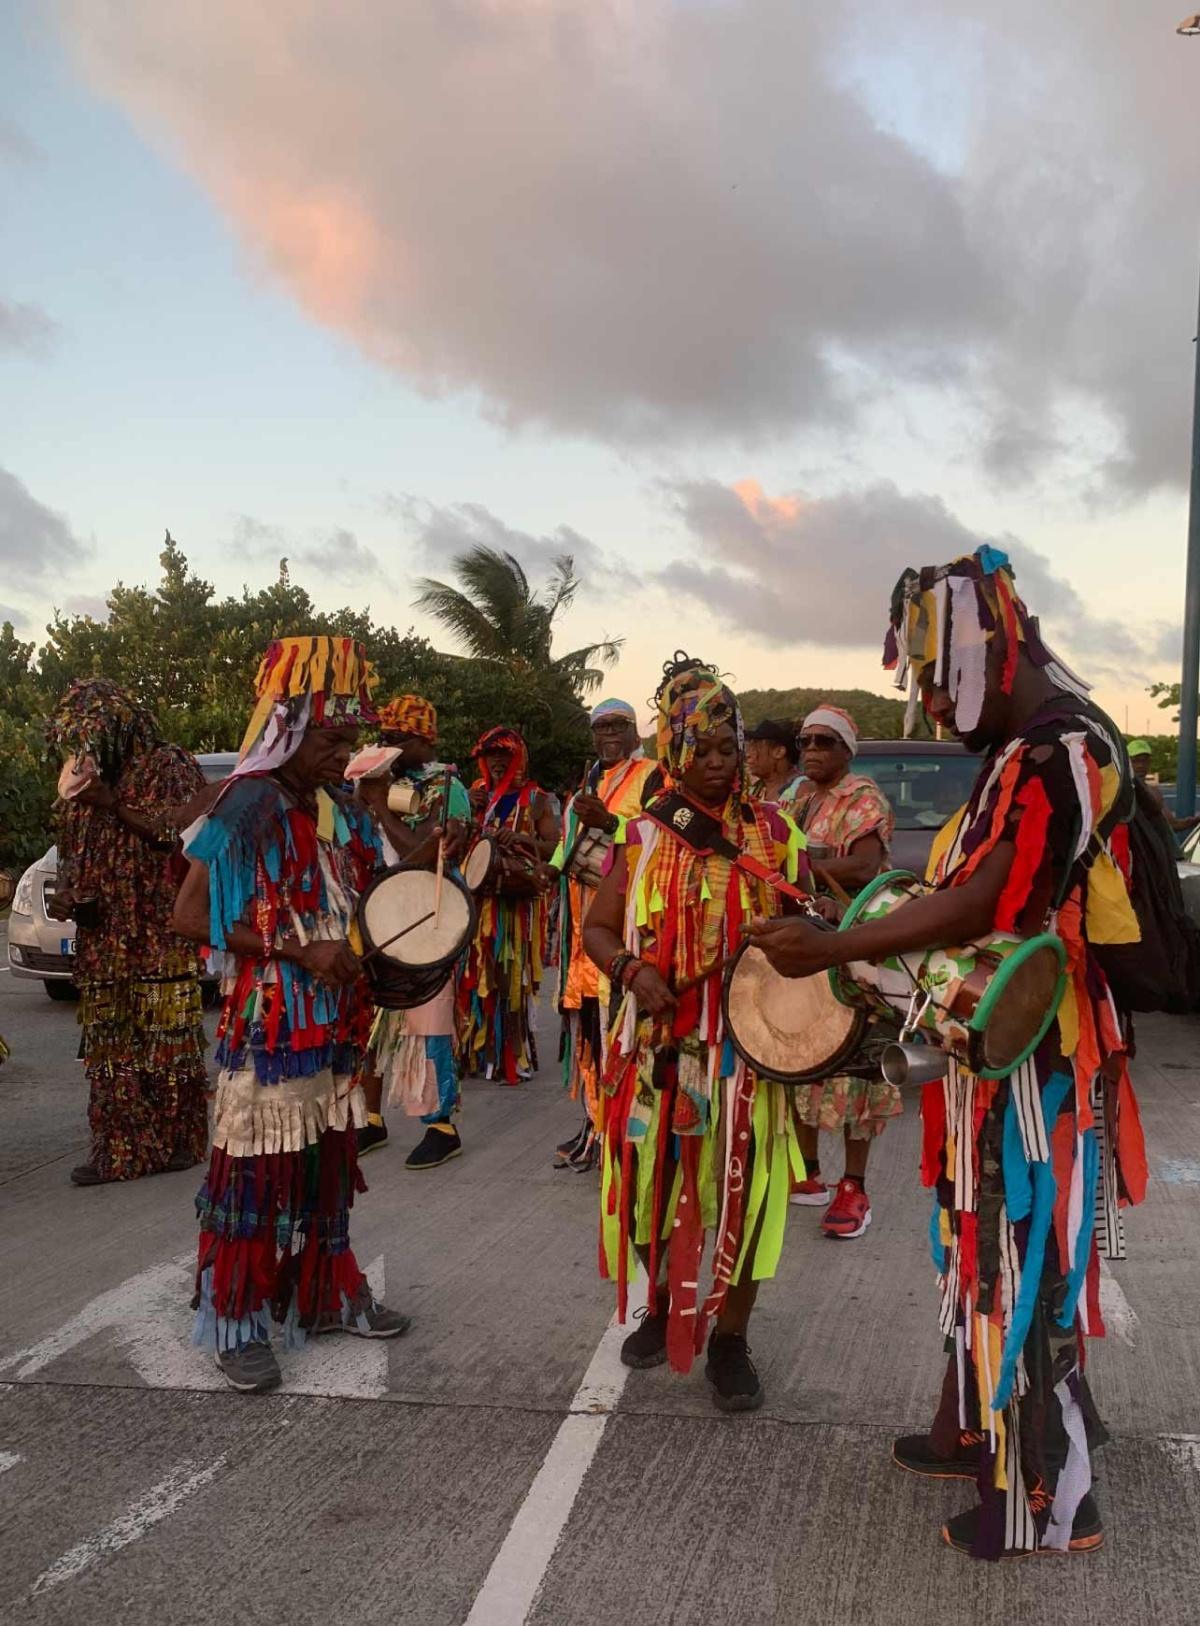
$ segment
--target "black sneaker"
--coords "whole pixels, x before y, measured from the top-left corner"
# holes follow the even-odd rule
[[[386,1125],[382,1120],[377,1124],[368,1122],[365,1126],[359,1127],[356,1132],[357,1142],[357,1155],[360,1159],[368,1153],[385,1145],[389,1139]]]
[[[764,1401],[765,1394],[753,1363],[745,1336],[733,1333],[722,1333],[714,1331],[709,1339],[705,1375],[712,1389],[714,1404],[723,1411],[736,1412],[758,1409]]]
[[[409,1169],[422,1170],[436,1167],[453,1158],[462,1154],[462,1144],[458,1131],[451,1125],[429,1125],[423,1139],[406,1158],[404,1166]]]
[[[342,1333],[362,1338],[385,1339],[401,1336],[411,1327],[411,1318],[370,1298],[359,1307],[351,1309],[346,1320],[336,1311],[323,1312],[310,1330],[312,1335],[319,1336],[332,1333]]]
[[[634,1311],[634,1317],[640,1324],[622,1343],[620,1357],[621,1363],[633,1369],[648,1369],[662,1364],[667,1359],[667,1310],[665,1306],[652,1315],[647,1307],[643,1307]]]
[[[262,1341],[255,1341],[238,1350],[216,1352],[216,1363],[230,1387],[240,1392],[264,1392],[278,1387],[281,1381],[281,1372],[270,1345]]]
[[[1064,1550],[1043,1544],[1034,1551],[1041,1553],[1054,1553],[1081,1554],[1095,1552],[1103,1546],[1104,1538],[1102,1522],[1093,1496],[1089,1493],[1083,1497],[1074,1519],[1070,1541]],[[942,1530],[944,1541],[957,1550],[971,1554],[977,1535],[981,1508],[976,1506],[950,1519]],[[1032,1555],[1028,1549],[1006,1548],[998,1556],[1003,1559],[1028,1557]]]
[[[585,1119],[584,1124],[571,1139],[556,1146],[555,1153],[554,1168],[567,1168],[575,1156],[586,1143],[590,1130],[590,1123]]]
[[[905,1471],[934,1479],[962,1479],[974,1481],[978,1474],[981,1458],[981,1443],[978,1435],[961,1435],[954,1455],[947,1457],[937,1455],[933,1450],[928,1434],[915,1434],[897,1438],[893,1443],[892,1453],[894,1462]]]

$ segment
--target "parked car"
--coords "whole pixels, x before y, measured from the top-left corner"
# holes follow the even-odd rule
[[[1180,857],[1176,864],[1186,909],[1193,921],[1200,925],[1200,825],[1179,838]]]
[[[23,873],[14,893],[8,927],[9,966],[14,978],[42,980],[47,995],[54,1000],[71,1000],[76,996],[70,965],[75,952],[75,922],[53,920],[46,911],[46,903],[54,894],[57,881],[57,848],[53,846]],[[235,752],[201,754],[196,759],[206,780],[214,784],[228,775],[238,759]]]
[[[906,869],[923,877],[936,831],[968,800],[982,760],[968,752],[960,741],[863,739],[854,762],[854,770],[874,778],[891,803],[897,819],[891,850],[892,867]]]

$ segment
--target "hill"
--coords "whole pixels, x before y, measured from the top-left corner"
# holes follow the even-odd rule
[[[905,701],[885,697],[860,689],[845,690],[808,688],[785,689],[749,689],[738,692],[747,725],[752,725],[768,717],[799,722],[818,705],[824,702],[843,708],[853,716],[863,737],[876,738],[902,738]],[[915,731],[919,735],[929,735],[922,714]]]

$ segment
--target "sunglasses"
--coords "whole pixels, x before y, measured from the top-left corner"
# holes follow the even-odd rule
[[[843,743],[838,737],[828,734],[811,733],[800,736],[798,742],[801,749],[831,750]]]

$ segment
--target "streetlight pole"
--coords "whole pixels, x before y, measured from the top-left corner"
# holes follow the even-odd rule
[[[1200,311],[1198,307],[1197,335],[1193,342],[1195,347],[1191,469],[1181,686],[1178,761],[1176,780],[1176,815],[1185,819],[1195,812],[1197,755],[1198,695],[1200,688]],[[1176,32],[1182,35],[1200,35],[1200,13],[1183,20]]]

